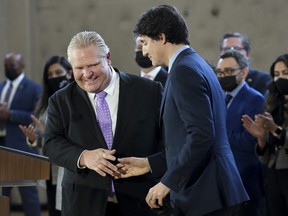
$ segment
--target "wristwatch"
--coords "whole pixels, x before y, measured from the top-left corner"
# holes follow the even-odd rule
[[[274,136],[280,136],[283,130],[282,127],[278,126],[276,130],[272,133]]]

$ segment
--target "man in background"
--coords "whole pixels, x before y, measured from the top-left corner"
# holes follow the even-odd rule
[[[262,166],[255,153],[257,139],[254,137],[244,128],[241,120],[243,115],[247,115],[254,119],[254,116],[264,112],[264,96],[260,93],[248,85],[245,81],[245,79],[248,74],[248,63],[247,58],[237,51],[235,50],[228,50],[221,55],[218,61],[216,72],[216,74],[222,87],[226,94],[227,116],[226,125],[227,123],[227,132],[228,138],[236,163],[238,169],[245,188],[250,198],[251,199],[244,204],[238,216],[260,216],[259,211],[259,200],[264,196],[262,177]]]
[[[41,87],[27,78],[24,73],[25,64],[21,54],[10,53],[5,56],[4,63],[6,80],[0,84],[0,120],[1,124],[0,133],[1,138],[0,141],[0,145],[7,147],[12,148],[31,153],[37,154],[37,150],[29,147],[26,143],[26,138],[22,132],[18,125],[29,125],[31,121],[31,115],[33,112],[40,95]],[[19,187],[21,197],[25,216],[40,216],[40,206],[38,192],[35,186],[27,187]],[[10,196],[11,190],[13,188],[3,188],[3,195]]]
[[[220,45],[221,54],[226,51],[230,49],[233,49],[238,51],[247,58],[248,61],[252,60],[251,59],[251,45],[248,37],[245,35],[238,32],[228,32],[223,35],[223,36],[221,40]],[[264,95],[266,95],[265,94],[267,90],[267,84],[271,82],[272,80],[271,76],[268,73],[256,70],[250,67],[249,68],[249,72],[247,78],[246,76],[246,81],[249,85],[250,86],[258,91]]]
[[[142,48],[142,44],[139,37],[137,37],[135,41],[135,60],[141,70],[141,77],[144,77],[154,81],[157,81],[161,83],[164,88],[167,78],[167,72],[163,67],[159,66],[155,67],[153,66],[151,61],[148,57],[144,56],[143,57]]]

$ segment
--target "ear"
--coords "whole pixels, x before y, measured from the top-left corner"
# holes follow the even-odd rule
[[[107,61],[109,66],[111,66],[111,53],[109,51],[106,56]]]
[[[249,71],[249,68],[247,67],[242,70],[244,80],[248,75]]]
[[[163,42],[162,43],[162,44],[166,44],[167,43],[167,39],[165,34],[163,33],[162,32],[159,36],[159,41]]]

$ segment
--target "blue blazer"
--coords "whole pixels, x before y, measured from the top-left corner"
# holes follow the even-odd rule
[[[246,83],[245,83],[233,100],[228,108],[227,113],[227,130],[229,142],[241,177],[246,190],[248,192],[250,199],[256,199],[260,198],[263,194],[262,181],[262,166],[255,153],[255,146],[257,142],[257,139],[248,133],[243,126],[241,119],[242,115],[247,114],[254,120],[256,114],[263,113],[264,111],[264,104],[265,100],[263,96],[257,91],[252,88]]]
[[[244,188],[233,157],[227,137],[226,126],[226,108],[223,93],[220,85],[211,67],[193,49],[189,48],[180,53],[173,64],[164,90],[160,115],[161,119],[160,124],[162,128],[165,146],[165,154],[162,153],[149,157],[149,162],[153,173],[157,178],[162,175],[161,182],[171,189],[171,198],[177,208],[185,215],[191,215],[200,216],[221,208],[237,204],[242,202],[248,200],[248,196]],[[167,169],[165,169],[165,163],[162,158],[166,158]]]
[[[5,123],[6,131],[6,138],[0,141],[0,145],[24,151],[33,153],[37,153],[37,150],[31,148],[27,145],[25,136],[19,127],[19,124],[25,125],[29,125],[31,122],[31,115],[34,111],[39,98],[41,90],[41,86],[24,77],[17,89],[11,103],[10,110],[10,120]],[[5,86],[6,81],[0,84],[0,94],[2,94],[3,87]]]
[[[249,85],[250,86],[258,91],[264,96],[267,91],[267,86],[272,80],[272,78],[270,74],[265,72],[255,70],[251,68],[249,68],[249,73],[247,77],[246,76],[246,81]]]

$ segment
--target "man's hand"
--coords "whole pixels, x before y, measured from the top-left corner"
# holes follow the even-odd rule
[[[100,149],[96,149],[94,150],[87,150],[83,151],[83,152],[80,159],[80,166],[85,166],[90,169],[95,171],[102,176],[106,176],[108,174],[112,176],[117,175],[119,175],[117,170],[119,169],[109,161],[114,161],[117,159],[114,155],[116,151],[114,148],[114,150]]]
[[[171,190],[162,183],[160,181],[159,183],[154,186],[155,187],[150,188],[150,189],[146,197],[146,202],[150,207],[151,208],[159,208],[164,205],[163,202],[163,200]]]
[[[8,121],[8,120],[10,117],[10,111],[7,107],[7,106],[1,103],[0,104],[0,120],[4,121]]]
[[[150,166],[147,158],[128,157],[124,158],[118,158],[119,164],[117,164],[117,166],[119,169],[118,171],[120,175],[119,176],[115,176],[115,178],[127,178],[129,177],[142,175],[148,173],[150,170]]]

